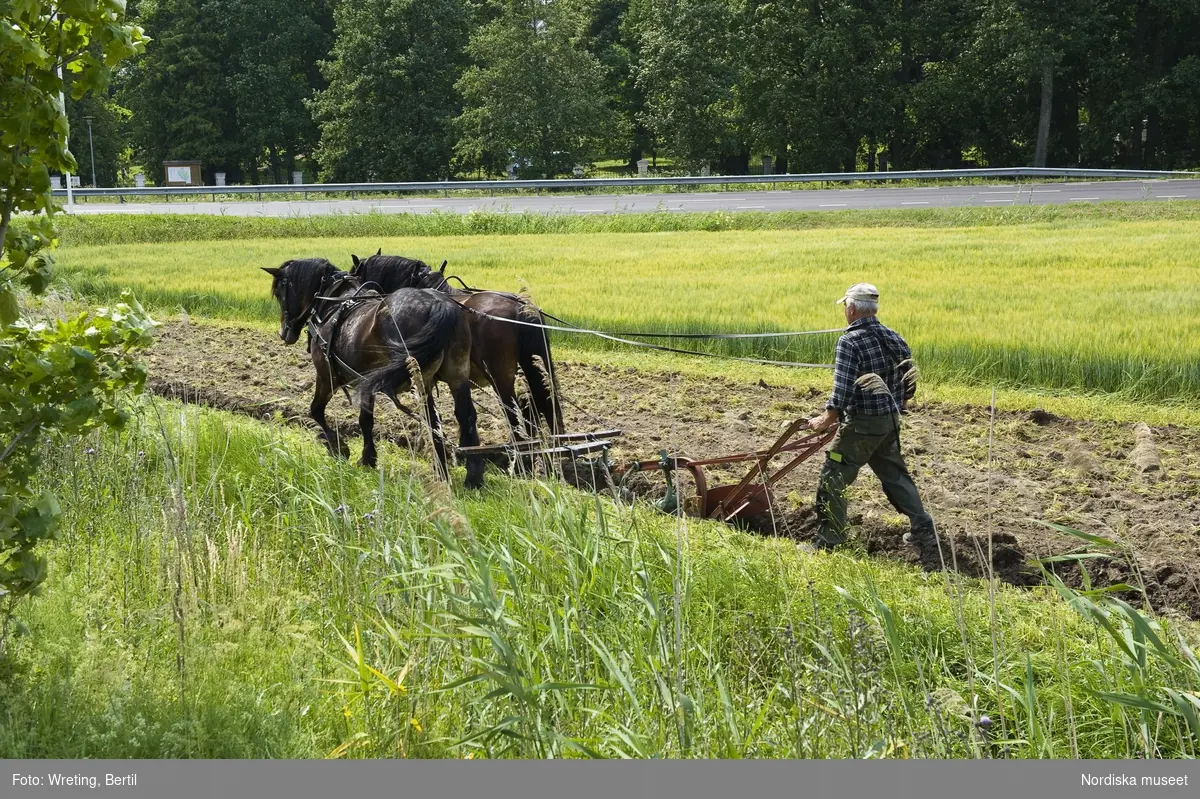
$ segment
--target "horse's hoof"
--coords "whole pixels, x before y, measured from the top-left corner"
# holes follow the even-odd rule
[[[376,468],[376,459],[374,458],[368,459],[364,458],[360,458],[358,462],[358,466],[372,469]]]
[[[464,483],[464,487],[471,490],[475,490],[482,489],[484,485],[484,478],[482,475],[478,477],[468,477]]]

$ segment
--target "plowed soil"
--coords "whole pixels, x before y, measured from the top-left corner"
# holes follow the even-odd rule
[[[1161,427],[1151,430],[1162,463],[1158,470],[1143,471],[1131,455],[1136,439],[1131,425],[1057,418],[1043,412],[997,413],[993,426],[989,408],[918,406],[905,417],[903,449],[928,508],[937,521],[947,563],[971,576],[986,576],[990,534],[993,572],[1007,582],[1025,586],[1042,581],[1033,559],[1079,551],[1081,540],[1040,526],[1034,519],[1056,522],[1121,542],[1117,558],[1087,561],[1092,585],[1142,584],[1154,610],[1200,618],[1200,430]],[[674,374],[561,362],[557,366],[570,431],[617,428],[625,432],[611,454],[615,464],[655,457],[660,449],[696,459],[767,448],[792,420],[821,411],[824,396],[771,385],[749,386],[717,378],[701,380]],[[164,325],[149,356],[150,385],[156,393],[260,417],[276,415],[311,427],[307,414],[315,374],[302,343],[288,348],[275,336],[254,329],[201,327],[181,320]],[[865,469],[849,495],[854,544],[872,555],[919,563],[916,551],[901,541],[908,523],[889,506],[874,476]],[[751,527],[765,534],[810,539],[814,531],[813,495],[822,458],[817,455],[782,480],[773,514],[754,520]],[[402,445],[419,435],[414,423],[384,402],[378,402],[377,435]],[[477,391],[482,441],[501,444],[509,437],[494,394]],[[344,433],[357,434],[356,412],[341,395],[329,406],[329,419]],[[666,492],[660,473],[640,474],[627,484],[641,499],[656,500]],[[1078,565],[1055,566],[1069,584],[1081,584]],[[745,470],[710,473],[710,483],[736,482]],[[441,398],[448,437],[458,436],[447,397]],[[488,480],[505,479],[500,471],[490,469]]]

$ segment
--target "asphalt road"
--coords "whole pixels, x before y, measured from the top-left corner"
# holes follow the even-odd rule
[[[501,196],[496,198],[456,197],[399,199],[380,196],[354,200],[195,202],[186,201],[113,203],[88,201],[75,203],[76,213],[185,214],[286,217],[358,213],[468,213],[473,212],[595,214],[616,213],[726,211],[809,211],[974,206],[1043,205],[1077,202],[1200,199],[1200,179],[1171,179],[1049,184],[1035,183],[1018,187],[1011,183],[992,186],[840,189],[781,191],[769,190],[739,191],[735,190],[682,193],[587,195],[554,194]]]

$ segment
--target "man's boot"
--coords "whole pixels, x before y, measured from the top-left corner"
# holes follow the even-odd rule
[[[941,560],[937,536],[933,523],[916,527],[903,536],[904,543],[918,547],[922,562],[941,567]]]

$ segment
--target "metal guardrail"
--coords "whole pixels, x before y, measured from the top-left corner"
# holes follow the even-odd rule
[[[921,180],[952,180],[978,178],[1055,178],[1159,179],[1200,178],[1200,172],[1149,170],[1015,167],[936,170],[919,170],[876,172],[853,172],[758,175],[544,179],[540,180],[464,180],[381,183],[281,184],[218,186],[155,186],[112,188],[74,188],[71,193],[76,197],[167,196],[257,194],[286,194],[331,193],[342,194],[480,190],[485,191],[715,185],[778,184],[792,183]],[[67,189],[54,189],[54,196],[67,196]]]

